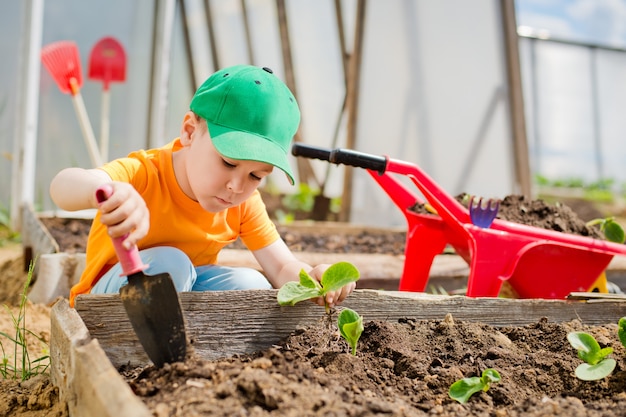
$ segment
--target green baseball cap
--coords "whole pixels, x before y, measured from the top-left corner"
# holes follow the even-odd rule
[[[264,162],[279,168],[285,172],[290,182],[294,184],[293,174],[288,159],[290,145],[300,123],[300,112],[294,96],[284,83],[274,75],[271,69],[245,65],[238,65],[219,70],[209,77],[197,90],[190,104],[190,109],[206,121],[213,144],[219,153],[228,158]]]

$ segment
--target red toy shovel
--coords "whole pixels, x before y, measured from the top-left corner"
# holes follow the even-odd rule
[[[142,263],[136,246],[129,250],[125,249],[122,244],[125,236],[113,238],[114,248],[120,262],[124,274],[128,279],[128,284],[120,289],[121,298],[130,321],[145,351],[156,367],[162,367],[164,363],[184,361],[186,353],[186,337],[185,326],[178,295],[170,275],[166,273],[148,276],[142,272],[147,266]],[[101,203],[107,200],[112,194],[112,188],[107,185],[99,188],[96,192],[97,201]]]
[[[126,53],[121,43],[112,37],[104,37],[95,44],[91,51],[89,60],[88,75],[89,79],[95,80],[99,80],[103,82],[103,88],[101,110],[101,123],[100,152],[104,161],[108,160],[109,129],[110,127],[110,95],[109,86],[111,82],[121,82],[125,81],[126,75]]]
[[[82,75],[80,59],[78,48],[75,42],[71,41],[59,41],[46,45],[41,50],[41,59],[43,64],[53,78],[62,93],[71,95],[73,103],[80,125],[93,167],[98,167],[102,165],[102,160],[80,91],[82,84]]]

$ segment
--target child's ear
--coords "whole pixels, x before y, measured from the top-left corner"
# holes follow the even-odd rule
[[[199,127],[200,119],[194,112],[189,111],[185,113],[181,126],[180,135],[181,144],[185,145],[191,143],[193,134]]]

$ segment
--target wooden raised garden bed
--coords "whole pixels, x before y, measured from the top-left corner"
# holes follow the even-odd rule
[[[118,371],[121,366],[145,366],[148,361],[130,325],[118,295],[94,296],[78,296],[75,310],[70,308],[66,300],[61,300],[54,305],[52,312],[51,360],[53,381],[60,389],[61,397],[68,402],[71,415],[94,415],[117,417],[121,415],[150,416],[152,411],[134,394]],[[188,338],[193,341],[193,349],[199,357],[209,360],[256,352],[271,347],[295,331],[318,322],[324,314],[324,309],[309,302],[300,303],[293,307],[281,307],[276,303],[276,290],[253,290],[216,293],[181,293],[181,301],[186,322]],[[496,298],[473,299],[462,296],[443,296],[389,291],[357,290],[343,305],[358,311],[367,321],[374,320],[396,322],[400,319],[445,321],[447,313],[451,313],[455,320],[482,323],[498,327],[509,326],[522,326],[543,321],[558,323],[579,320],[588,325],[613,323],[626,314],[626,304],[622,298],[599,302],[548,300],[516,300]],[[571,361],[577,361],[574,352]]]

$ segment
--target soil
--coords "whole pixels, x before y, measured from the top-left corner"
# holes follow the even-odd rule
[[[232,416],[294,416],[325,415],[332,416],[405,415],[559,415],[619,415],[626,404],[626,366],[623,349],[616,338],[616,325],[588,327],[578,322],[562,324],[539,322],[532,326],[505,329],[455,321],[452,316],[440,321],[416,321],[409,317],[397,323],[366,321],[356,357],[349,354],[346,343],[327,324],[295,331],[292,336],[271,349],[251,355],[204,362],[192,356],[184,363],[122,371],[135,391],[157,416],[227,415]],[[58,392],[45,374],[25,381],[0,380],[0,416],[68,416],[67,405],[58,401]],[[351,236],[305,236],[281,226],[280,233],[293,251],[384,253],[403,254],[406,235],[397,231],[370,233]],[[564,337],[573,329],[583,329],[596,336],[602,346],[613,346],[618,366],[611,376],[597,382],[582,382],[572,374],[579,361]],[[543,205],[517,198],[511,201],[511,207],[517,206],[527,216],[518,221],[569,233],[597,233],[584,227],[584,222],[565,206],[547,209]],[[6,304],[15,315],[26,280],[20,246],[10,248],[12,257],[1,257],[6,248],[0,246],[0,304]],[[457,404],[446,395],[449,385],[459,378],[479,375],[488,366],[497,369],[503,378],[486,392],[475,394],[466,405]],[[76,219],[56,219],[60,226],[46,225],[63,251],[84,251],[89,222]],[[49,341],[49,306],[28,304],[26,328]],[[0,331],[8,333],[15,330],[9,317],[0,316]],[[33,341],[31,357],[37,357],[43,347]],[[503,218],[510,208],[503,202],[498,215]],[[531,218],[543,218],[544,225],[529,223]]]
[[[50,338],[50,306],[26,302],[22,309],[19,304],[23,302],[24,287],[27,281],[27,274],[24,270],[24,264],[21,245],[13,244],[0,245],[0,304],[3,308],[0,312],[0,358],[7,358],[9,367],[20,368],[22,349],[8,338],[16,338],[16,322],[22,314],[24,318],[20,327],[27,330],[25,337],[26,348],[31,361],[41,358],[47,357]],[[47,372],[22,381],[20,376],[10,372],[0,372],[0,416],[31,417],[69,417],[67,404],[59,400],[58,388],[53,385]],[[44,366],[50,362],[45,358],[40,363]]]
[[[126,374],[135,393],[140,396],[156,416],[371,416],[378,415],[401,416],[615,416],[622,415],[626,402],[626,366],[624,348],[617,341],[617,325],[588,327],[577,321],[563,324],[550,323],[545,320],[525,327],[497,328],[481,324],[455,321],[451,314],[440,321],[420,321],[409,318],[395,322],[371,321],[366,323],[354,357],[346,344],[329,326],[326,319],[315,326],[298,330],[280,344],[259,353],[209,361],[194,358],[157,369],[152,366]],[[588,331],[604,346],[610,345],[615,348],[614,358],[619,362],[612,376],[599,381],[586,382],[574,377],[574,370],[580,361],[566,339],[569,331]],[[466,404],[459,404],[448,396],[449,385],[462,378],[478,376],[487,368],[497,369],[502,378],[487,391],[474,394]]]

